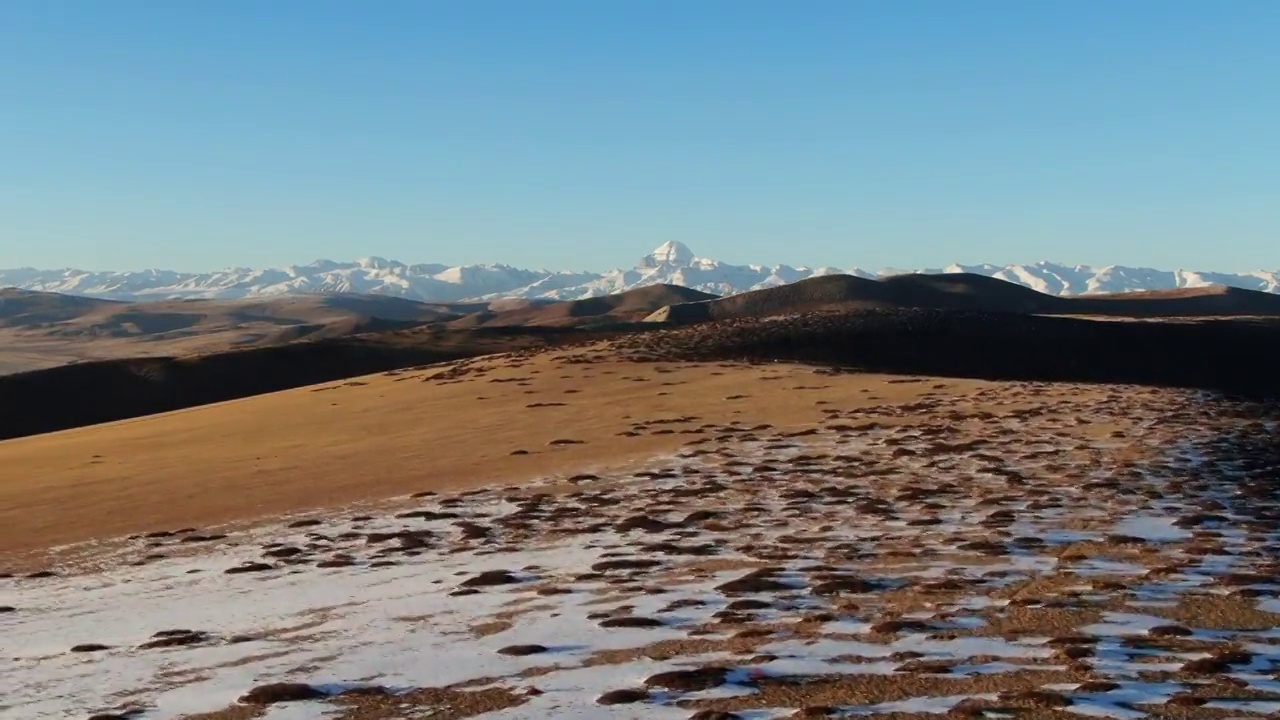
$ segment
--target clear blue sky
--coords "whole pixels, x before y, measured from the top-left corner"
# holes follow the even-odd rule
[[[1280,267],[1280,2],[1239,0],[1006,1],[496,0],[337,2],[294,0],[171,2],[124,0],[6,0],[0,4],[0,266],[208,269],[378,255],[410,262],[501,262],[534,267],[601,269],[627,264],[667,239],[682,240],[702,255],[737,262],[913,267],[959,262],[1064,262],[1232,270]]]

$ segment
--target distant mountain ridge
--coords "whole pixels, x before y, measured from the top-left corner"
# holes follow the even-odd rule
[[[813,277],[845,273],[864,278],[878,278],[908,272],[931,273],[972,273],[998,278],[1052,295],[1076,295],[1206,287],[1214,284],[1280,294],[1280,270],[1233,273],[1106,266],[1069,265],[1046,262],[1024,265],[951,265],[941,268],[911,270],[751,265],[735,265],[700,257],[681,242],[666,242],[630,268],[597,273],[522,269],[500,264],[456,266],[437,264],[408,264],[371,256],[347,263],[321,259],[306,265],[272,269],[231,268],[201,274],[161,270],[122,271],[42,270],[27,268],[0,270],[0,287],[130,301],[191,298],[228,299],[322,292],[387,295],[428,302],[490,301],[504,298],[570,300],[604,296],[659,284],[677,285],[722,296],[782,285]]]

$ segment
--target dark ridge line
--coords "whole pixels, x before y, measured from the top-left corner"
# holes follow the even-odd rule
[[[706,361],[789,361],[883,373],[1016,381],[1055,381],[1145,385],[1208,390],[1248,398],[1280,398],[1280,321],[1208,320],[1193,322],[1132,322],[985,312],[910,309],[820,312],[767,319],[734,319],[671,329],[621,343],[647,359]]]
[[[673,327],[655,323],[615,324],[588,329],[516,326],[460,330],[431,326],[404,331],[297,343],[188,358],[149,358],[85,363],[0,377],[0,440],[120,420],[371,374],[504,352],[531,352],[609,339],[632,359],[684,361],[789,361],[883,373],[1020,381],[1054,381],[1149,385],[1198,389],[1257,399],[1280,399],[1280,321],[1210,320],[1195,322],[1126,322],[950,310],[897,309],[810,313],[778,318],[729,320]]]

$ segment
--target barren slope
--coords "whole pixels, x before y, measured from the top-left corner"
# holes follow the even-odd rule
[[[40,518],[0,517],[28,533],[119,532],[121,512],[149,533],[91,549],[94,563],[71,563],[65,552],[40,572],[0,578],[0,629],[11,642],[0,711],[17,717],[152,720],[529,720],[606,717],[633,720],[786,720],[831,717],[1181,720],[1275,717],[1280,710],[1277,498],[1274,491],[1276,408],[1183,390],[841,375],[794,366],[628,364],[592,353],[475,361],[430,379],[408,373],[349,386],[291,392],[166,416],[0,444],[0,467],[20,466],[52,482],[25,481],[1,505],[70,492]],[[205,525],[215,519],[326,505],[247,528]],[[103,454],[95,471],[75,463],[85,452]],[[390,503],[352,502],[381,493],[398,493]]]
[[[489,354],[583,342],[611,334],[558,328],[481,328],[461,331],[434,324],[408,330],[308,341],[178,358],[135,358],[93,362],[0,377],[0,406],[24,408],[22,413],[0,414],[0,439],[20,437],[175,410],[384,371]]]
[[[458,378],[439,368],[371,376],[87,428],[0,442],[0,548],[21,550],[130,533],[220,523],[429,489],[457,488],[501,480],[524,480],[584,466],[614,465],[678,447],[689,435],[675,434],[623,436],[638,421],[694,415],[708,422],[769,423],[783,427],[817,421],[822,416],[815,402],[830,392],[860,403],[915,396],[922,386],[887,384],[877,375],[814,379],[811,368],[641,364],[625,362],[566,363],[549,354],[528,358],[463,361]],[[574,440],[582,444],[548,445],[557,440]]]

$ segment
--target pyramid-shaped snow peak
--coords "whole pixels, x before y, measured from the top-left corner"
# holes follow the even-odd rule
[[[669,241],[664,243],[648,255],[641,259],[638,267],[645,268],[655,268],[666,264],[671,265],[682,266],[690,264],[696,257],[692,251],[685,245],[677,241]]]

